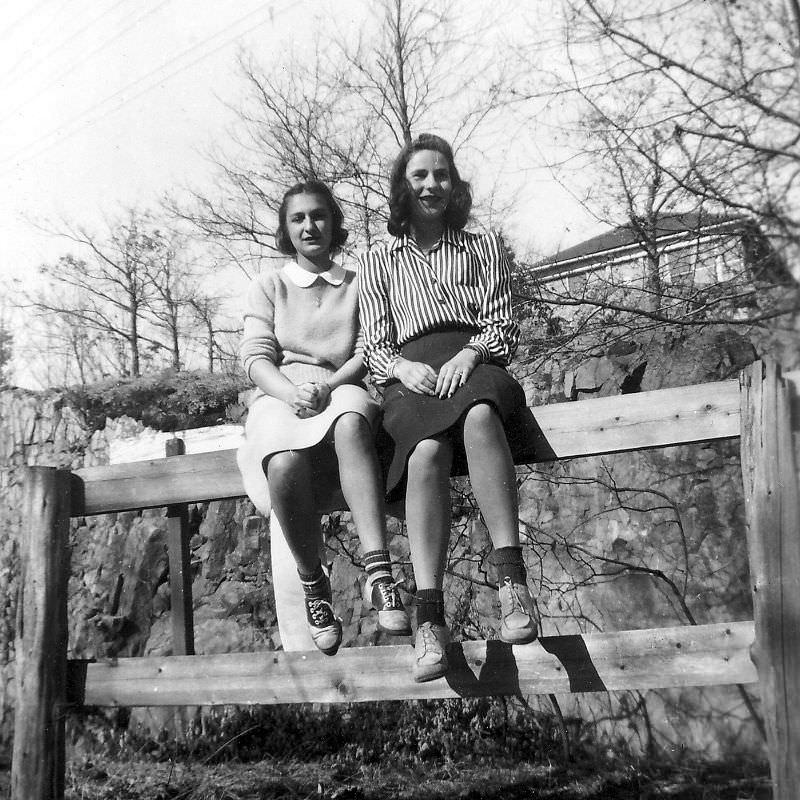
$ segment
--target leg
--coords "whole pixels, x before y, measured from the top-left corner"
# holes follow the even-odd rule
[[[464,443],[472,489],[490,535],[494,547],[519,547],[518,493],[513,461],[502,423],[494,408],[486,403],[480,403],[470,408],[465,416],[463,427]]]
[[[285,451],[273,454],[268,461],[266,472],[274,511],[280,523],[299,572],[309,574],[319,567],[320,518],[314,507],[311,478],[312,474],[308,451]]]
[[[445,437],[424,440],[417,445],[409,457],[406,502],[406,520],[417,588],[417,629],[413,675],[416,681],[421,682],[435,679],[444,675],[449,667],[446,650],[449,634],[444,617],[443,582],[450,532],[451,511],[450,506],[450,472],[452,460],[452,445]]]
[[[307,619],[312,639],[317,647],[327,655],[335,655],[342,640],[342,626],[333,609],[330,582],[322,567],[320,556],[320,520],[314,506],[312,490],[312,473],[308,451],[284,451],[270,456],[266,470],[275,516],[279,521],[289,548],[295,560],[303,588]]]
[[[510,643],[525,643],[534,640],[538,633],[537,614],[527,584],[527,577],[519,539],[518,518],[518,495],[513,461],[501,420],[492,406],[486,403],[480,403],[470,408],[465,417],[463,427],[464,442],[472,488],[492,540],[494,550],[490,557],[498,584],[501,615],[500,639]]]
[[[406,521],[417,589],[442,589],[450,532],[451,517],[450,500],[450,472],[452,460],[452,446],[445,438],[423,440],[416,446],[408,460],[408,475],[406,501]]]
[[[367,581],[364,588],[365,599],[378,609],[378,625],[385,632],[394,635],[407,635],[411,633],[409,618],[393,579],[390,555],[387,542],[382,480],[371,427],[362,414],[346,413],[339,417],[334,426],[334,444],[338,460],[341,488],[353,516],[364,556]]]
[[[366,419],[358,413],[347,413],[338,418],[334,427],[334,443],[339,465],[339,472],[342,491],[353,516],[363,551],[367,552],[386,549],[386,532],[382,482],[371,429]]]

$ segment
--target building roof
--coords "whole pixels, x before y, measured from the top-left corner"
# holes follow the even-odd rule
[[[556,266],[563,268],[573,264],[577,266],[583,263],[602,260],[612,253],[621,255],[626,249],[635,251],[641,249],[642,237],[638,229],[632,224],[628,223],[586,240],[546,258],[534,265],[534,269],[543,269]],[[697,212],[689,212],[677,214],[661,215],[655,219],[655,235],[657,241],[665,239],[678,239],[700,233],[724,232],[748,226],[748,221],[741,217],[714,215]]]

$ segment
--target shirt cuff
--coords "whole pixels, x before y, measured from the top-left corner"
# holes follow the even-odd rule
[[[488,363],[491,359],[491,355],[487,346],[481,342],[469,341],[464,347],[464,349],[472,350],[478,354],[482,363]]]
[[[386,367],[385,372],[388,379],[395,379],[395,369],[398,363],[402,356],[398,354],[391,358],[389,362]]]
[[[365,354],[365,361],[375,381],[382,384],[387,382],[392,379],[389,371],[390,367],[401,355],[393,348],[385,347],[375,350],[366,349]]]

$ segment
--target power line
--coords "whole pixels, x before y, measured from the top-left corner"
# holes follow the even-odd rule
[[[73,130],[62,134],[63,131],[80,122],[82,118],[92,113],[124,93],[142,83],[199,48],[204,46],[264,10],[263,7],[251,12],[212,36],[189,48],[145,75],[76,115],[73,119],[25,146],[14,154],[0,161],[1,174],[6,176],[14,167],[2,169],[4,165],[42,155],[76,134],[82,129],[96,123],[99,118],[87,121]],[[211,50],[203,53],[196,59],[161,77],[137,93],[125,100],[108,114],[114,113],[165,81],[193,66],[226,46],[240,34],[236,33]],[[267,17],[249,29],[253,31],[268,21],[273,21],[275,14],[272,8],[267,6]],[[55,136],[57,140],[36,151],[36,147]]]
[[[58,24],[59,17],[64,9],[75,1],[73,0],[64,0],[56,9],[48,11],[42,10],[47,14],[46,21],[43,25],[36,27],[36,34],[27,53],[23,54],[21,60],[24,62],[29,55],[31,51],[38,43],[52,28]],[[7,32],[6,39],[12,39]]]
[[[163,0],[159,5],[138,16],[134,13],[135,19],[126,27],[79,60],[58,75],[58,80],[62,80],[81,66],[88,62],[91,58],[138,25],[145,19],[158,11],[172,0]],[[38,92],[28,97],[0,120],[0,125],[12,118],[19,110],[29,105],[43,94],[53,88],[55,82],[51,81]],[[119,0],[118,5],[126,0]],[[87,25],[80,32],[86,29]]]
[[[24,13],[13,22],[3,32],[3,39],[9,39],[12,32],[21,24],[33,15],[37,13],[47,5],[47,0],[42,0],[44,1],[30,9],[25,13]]]
[[[127,0],[118,0],[115,4],[85,24],[71,35],[57,44],[57,45],[48,51],[45,56],[27,68],[29,73],[37,70],[40,66],[49,62],[53,55],[61,50],[78,36],[90,27],[113,12]],[[11,77],[25,65],[25,58],[20,58],[5,75],[5,80],[2,85],[4,87],[11,83]]]

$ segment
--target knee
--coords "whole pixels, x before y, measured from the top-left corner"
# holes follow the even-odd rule
[[[452,453],[449,443],[436,439],[425,439],[418,443],[409,457],[408,464],[408,469],[416,475],[428,475],[433,476],[445,473],[449,476]]]
[[[370,426],[366,419],[360,414],[353,412],[348,412],[340,416],[336,421],[334,429],[334,443],[337,448],[356,445],[362,447],[370,443],[372,438],[372,434]]]
[[[269,458],[266,469],[267,480],[272,493],[278,495],[291,489],[301,478],[301,474],[304,468],[304,454],[297,451],[285,451],[274,454]]]
[[[335,424],[335,431],[336,435],[351,437],[358,437],[370,432],[370,428],[368,422],[361,414],[354,412],[347,412],[338,417]]]
[[[487,403],[478,403],[470,408],[464,418],[464,434],[465,438],[483,439],[490,437],[496,433],[500,426],[500,419],[494,407]]]

